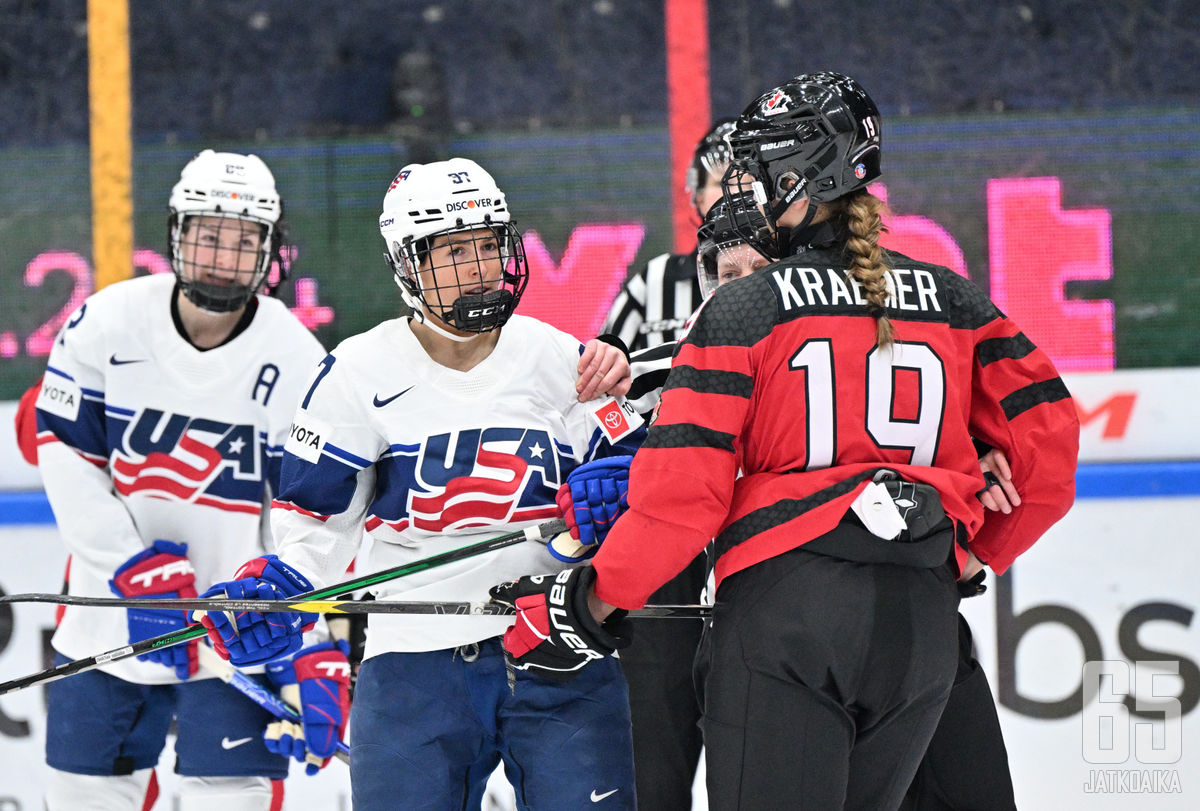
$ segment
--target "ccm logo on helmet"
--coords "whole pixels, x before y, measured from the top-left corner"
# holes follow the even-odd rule
[[[227,175],[244,176],[245,172],[245,167],[240,164],[235,164],[227,163],[225,166],[225,172]]]
[[[494,204],[491,198],[480,198],[475,200],[457,201],[452,201],[446,204],[446,211],[456,211],[476,208],[477,207],[490,207]]]

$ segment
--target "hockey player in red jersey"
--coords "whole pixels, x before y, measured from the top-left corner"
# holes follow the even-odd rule
[[[625,645],[621,611],[638,607],[715,536],[717,590],[704,721],[709,797],[712,808],[894,808],[900,803],[938,721],[956,672],[958,580],[970,580],[985,563],[999,575],[1071,507],[1079,426],[1073,401],[1049,359],[969,281],[948,270],[879,249],[881,202],[864,189],[880,172],[880,116],[859,83],[835,73],[798,76],[758,98],[743,114],[734,135],[729,194],[753,192],[774,230],[744,234],[748,241],[776,239],[786,259],[729,285],[705,304],[676,356],[655,423],[631,470],[629,512],[619,520],[590,566],[558,574],[552,589],[527,578],[494,589],[495,598],[523,609],[505,645],[518,666],[536,671],[550,652],[591,661]],[[1005,453],[1022,508],[988,517],[976,496],[984,485],[972,436]],[[557,621],[537,621],[539,606]]]

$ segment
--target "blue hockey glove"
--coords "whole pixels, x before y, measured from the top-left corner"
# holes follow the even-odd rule
[[[120,598],[194,598],[197,594],[194,585],[194,571],[187,557],[187,545],[157,539],[152,545],[133,556],[118,568],[109,582],[110,589]],[[182,629],[187,626],[187,612],[178,610],[126,609],[130,644]],[[186,643],[142,654],[136,658],[145,661],[153,661],[173,669],[179,679],[185,680],[198,670],[196,640]]]
[[[589,564],[582,567],[564,570],[555,575],[528,576],[492,587],[489,592],[493,601],[517,610],[516,623],[504,633],[503,644],[509,666],[558,682],[571,681],[589,661],[603,658],[632,642],[632,627],[623,610],[617,610],[601,624],[596,622],[587,605],[587,593],[595,578],[595,571]]]
[[[340,639],[335,642],[325,642],[302,649],[290,659],[267,664],[266,671],[269,679],[279,689],[284,700],[301,708],[302,725],[287,721],[272,722],[264,734],[264,742],[268,750],[306,764],[306,773],[313,776],[330,761],[344,733],[350,710],[349,688],[350,684],[349,643]]]
[[[214,647],[221,656],[239,667],[261,664],[294,652],[302,646],[302,634],[315,623],[317,615],[313,613],[271,613],[241,612],[231,615],[220,612],[208,612],[200,619]],[[306,577],[271,554],[251,560],[243,565],[232,580],[216,584],[201,596],[206,597],[228,597],[236,599],[288,599],[313,589]]]
[[[628,477],[632,456],[617,456],[585,462],[570,473],[556,495],[556,500],[574,544],[560,542],[557,538],[548,547],[553,556],[566,562],[573,562],[591,557],[601,544],[617,518],[628,508]]]

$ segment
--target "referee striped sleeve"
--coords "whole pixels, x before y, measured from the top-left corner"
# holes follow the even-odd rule
[[[670,371],[672,358],[677,347],[675,341],[633,352],[630,357],[632,384],[626,400],[639,414],[646,415],[653,411],[659,400]]]
[[[611,306],[603,330],[617,335],[634,351],[650,348],[681,337],[688,319],[700,303],[700,294],[693,254],[663,254],[650,259],[645,266],[629,277]]]

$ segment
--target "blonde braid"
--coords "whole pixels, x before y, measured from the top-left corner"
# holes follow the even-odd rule
[[[848,271],[862,286],[869,304],[869,310],[876,319],[877,335],[877,345],[882,348],[893,344],[893,325],[886,313],[886,303],[890,292],[887,283],[887,273],[891,268],[884,262],[882,249],[878,245],[879,236],[887,229],[883,226],[881,214],[887,206],[884,202],[863,189],[842,199],[849,233],[846,246],[850,261]]]

